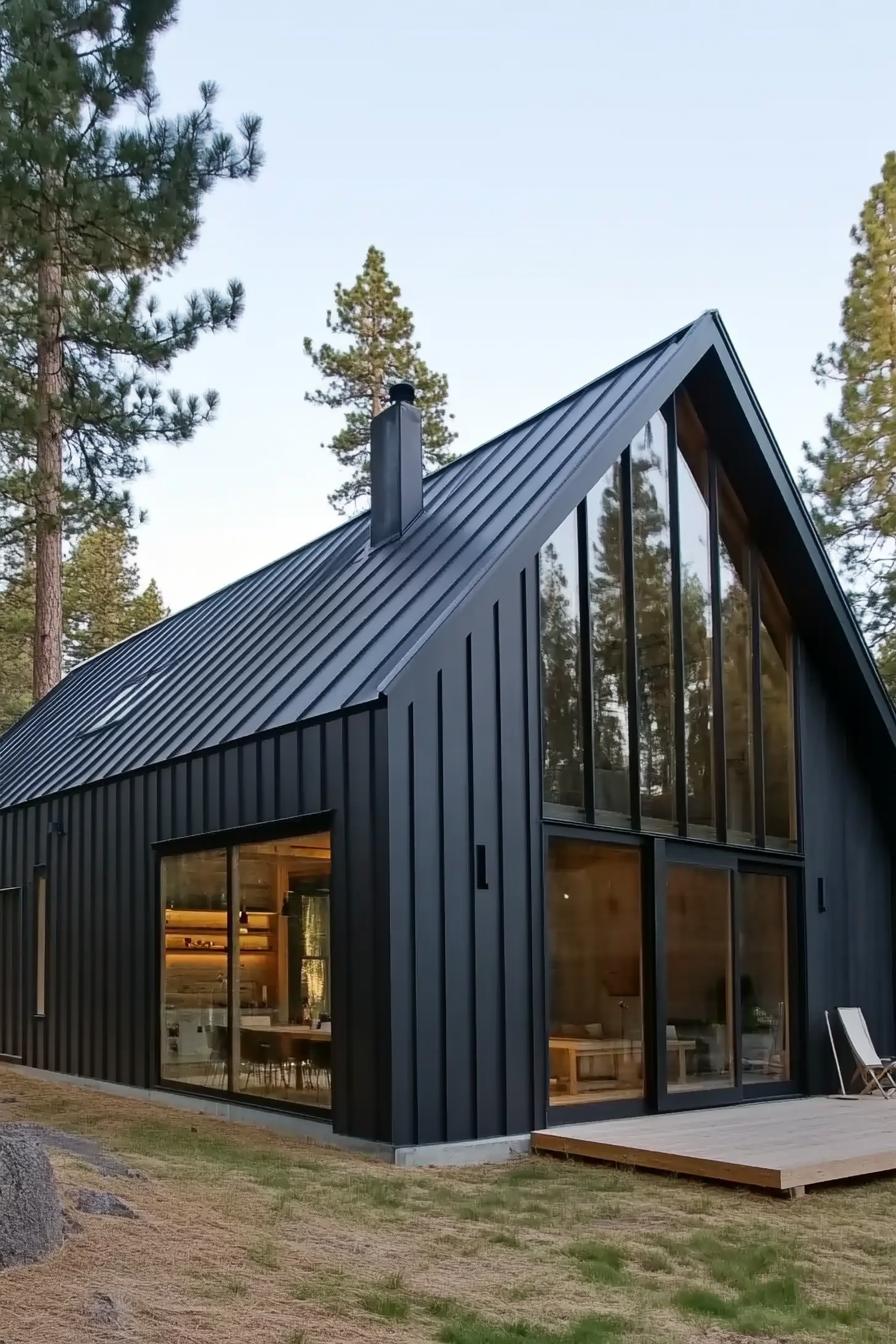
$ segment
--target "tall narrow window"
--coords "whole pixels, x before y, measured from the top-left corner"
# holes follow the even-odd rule
[[[584,767],[581,719],[581,632],[579,594],[577,514],[573,511],[542,549],[540,559],[540,599],[544,764],[544,798],[550,812],[561,815],[584,813]]]
[[[36,868],[34,874],[35,914],[35,1015],[41,1017],[46,1015],[46,972],[47,954],[46,931],[46,869]]]
[[[751,844],[755,838],[752,689],[752,653],[749,554],[744,517],[720,470],[719,474],[720,594],[723,695],[724,699],[727,824],[728,841]]]
[[[642,819],[645,828],[666,831],[675,830],[675,777],[672,636],[672,594],[668,452],[666,420],[659,414],[653,416],[631,445],[632,492],[636,637],[640,731],[639,760]]]
[[[598,819],[627,825],[630,816],[628,722],[627,715],[623,557],[623,529],[621,499],[621,470],[618,461],[608,470],[588,496],[588,539],[594,738],[594,797]]]
[[[705,437],[687,398],[678,399],[677,416],[679,442],[678,487],[683,653],[683,672],[688,832],[708,839],[715,836],[714,780],[713,775],[712,624],[708,459]]]
[[[792,663],[792,645],[789,622],[784,604],[764,566],[760,570],[760,648],[762,695],[762,724],[766,845],[777,848],[792,848],[796,840],[796,827]]]

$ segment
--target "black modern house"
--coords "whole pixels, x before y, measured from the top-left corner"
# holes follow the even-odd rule
[[[405,384],[372,425],[372,511],[82,664],[0,739],[0,1054],[32,1068],[218,1107],[287,1114],[393,1151],[526,1135],[545,1124],[820,1092],[831,1087],[823,1008],[858,1002],[880,1049],[895,1050],[892,826],[896,717],[854,619],[720,319],[712,312],[424,481],[418,411]]]

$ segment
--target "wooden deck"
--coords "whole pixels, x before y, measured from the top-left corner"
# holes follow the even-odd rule
[[[802,1193],[806,1186],[896,1170],[896,1100],[839,1100],[830,1096],[746,1104],[630,1119],[566,1124],[535,1132],[532,1137],[533,1150],[578,1156],[665,1172],[673,1172],[783,1192]]]

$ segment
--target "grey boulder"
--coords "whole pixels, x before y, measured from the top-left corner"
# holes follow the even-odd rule
[[[52,1167],[44,1149],[31,1138],[0,1135],[0,1269],[30,1264],[41,1260],[62,1246],[64,1232],[63,1212]]]
[[[129,1218],[136,1218],[137,1214],[122,1200],[114,1194],[109,1192],[103,1192],[85,1188],[78,1191],[76,1199],[76,1207],[79,1212],[97,1215],[108,1215]]]

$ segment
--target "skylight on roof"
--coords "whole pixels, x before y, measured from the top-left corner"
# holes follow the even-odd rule
[[[170,663],[154,669],[131,681],[113,696],[98,715],[84,725],[81,730],[82,734],[92,733],[121,722],[138,706],[152,688],[156,684],[167,674],[171,667]]]

